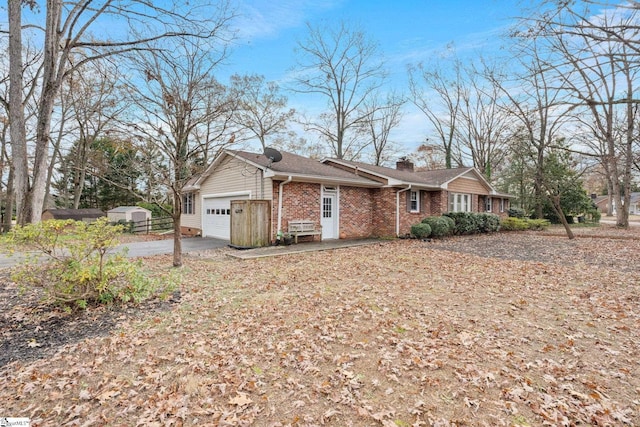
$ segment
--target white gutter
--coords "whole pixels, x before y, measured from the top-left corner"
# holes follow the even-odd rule
[[[277,229],[276,233],[279,233],[282,229],[282,213],[283,193],[283,189],[284,185],[290,183],[292,180],[292,176],[288,176],[288,180],[284,181],[279,184],[278,203],[278,210]]]
[[[407,188],[400,190],[396,193],[396,236],[399,236],[400,232],[400,193],[411,190],[412,186],[411,183]]]

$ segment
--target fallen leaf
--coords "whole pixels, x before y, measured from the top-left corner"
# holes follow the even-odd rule
[[[237,392],[236,396],[233,397],[229,400],[229,404],[239,406],[244,406],[253,403],[253,401],[249,398],[247,394],[242,392]]]

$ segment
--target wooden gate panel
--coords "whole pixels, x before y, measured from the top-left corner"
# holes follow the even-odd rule
[[[230,203],[231,212],[230,235],[230,241],[232,246],[241,247],[261,247],[270,245],[271,205],[269,200],[232,200]]]

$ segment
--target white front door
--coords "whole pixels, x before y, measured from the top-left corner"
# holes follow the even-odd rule
[[[323,189],[321,199],[321,215],[322,239],[336,239],[339,237],[338,232],[338,218],[337,187],[331,187],[323,186]]]

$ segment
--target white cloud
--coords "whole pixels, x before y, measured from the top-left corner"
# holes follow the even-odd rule
[[[244,0],[238,8],[239,16],[236,23],[240,41],[248,41],[258,38],[276,38],[284,30],[299,27],[318,13],[336,8],[342,4],[342,0],[324,0],[320,1],[308,0]]]

